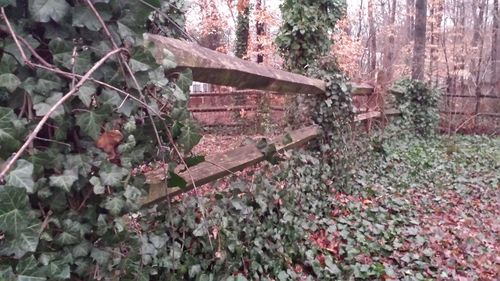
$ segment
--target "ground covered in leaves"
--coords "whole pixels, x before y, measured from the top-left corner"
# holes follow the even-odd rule
[[[327,177],[329,168],[319,164],[319,154],[304,151],[282,156],[289,159],[277,165],[262,165],[251,177],[249,173],[235,175],[229,184],[225,181],[224,187],[200,196],[186,196],[172,208],[173,214],[168,218],[158,218],[158,230],[144,235],[145,251],[165,251],[162,263],[170,265],[170,270],[157,280],[176,280],[180,278],[192,280],[492,280],[498,279],[500,248],[500,196],[499,187],[500,139],[456,136],[423,140],[400,138],[387,141],[377,148],[370,160],[355,169],[354,185],[348,190],[339,188]]]

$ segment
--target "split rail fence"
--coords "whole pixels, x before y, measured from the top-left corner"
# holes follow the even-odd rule
[[[283,94],[310,94],[321,95],[325,93],[326,85],[324,81],[272,68],[219,53],[192,43],[155,35],[148,34],[145,41],[154,43],[156,51],[155,57],[162,61],[164,53],[162,49],[166,48],[174,54],[177,64],[177,71],[188,68],[192,70],[194,81],[233,87],[240,89],[251,89]],[[164,169],[153,170],[146,175],[146,179],[150,186],[150,194],[142,200],[144,205],[153,204],[190,190],[197,186],[208,183],[255,164],[264,160],[266,156],[254,145],[246,145],[221,153],[206,156],[206,161],[199,164],[179,174],[187,183],[186,188],[168,188],[166,181],[166,174]],[[268,143],[276,146],[277,151],[297,148],[322,134],[319,126],[311,125],[271,139]],[[355,122],[381,117],[388,112],[365,112],[356,116]],[[353,92],[357,94],[368,95],[373,92],[373,87],[363,84],[353,84]],[[223,107],[209,108],[192,108],[191,111],[196,113],[201,111],[214,112],[220,110],[227,111],[228,109],[225,104]],[[229,110],[239,110],[242,108],[234,107]],[[225,93],[219,93],[215,95],[228,95]],[[398,114],[394,110],[389,114]],[[198,94],[199,97],[206,94]]]

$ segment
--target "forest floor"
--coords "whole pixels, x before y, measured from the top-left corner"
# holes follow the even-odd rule
[[[333,182],[322,179],[315,156],[304,151],[295,154],[299,161],[289,167],[264,163],[202,188],[199,194],[205,201],[206,226],[219,240],[219,250],[211,254],[216,257],[224,253],[225,261],[222,267],[203,267],[200,273],[216,277],[227,276],[227,272],[251,279],[261,276],[264,267],[270,280],[498,280],[500,267],[500,138],[455,136],[421,140],[403,137],[384,143],[383,148],[373,156],[371,161],[361,164],[354,173],[354,187],[350,190],[338,190]],[[239,146],[247,136],[224,137],[208,134],[197,148],[197,153],[214,153]],[[194,246],[185,250],[188,257],[197,258],[201,248]],[[200,204],[188,194],[181,199],[187,205]],[[194,235],[199,239],[200,226],[192,225]],[[234,245],[246,245],[234,253]]]

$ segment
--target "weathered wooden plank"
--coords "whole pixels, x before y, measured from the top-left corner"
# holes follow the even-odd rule
[[[375,111],[371,111],[373,112],[368,112],[359,114],[355,116],[354,120],[355,122],[359,122],[370,119],[381,117],[381,112]]]
[[[193,188],[193,180],[197,187],[228,175],[232,172],[240,171],[246,168],[264,160],[266,156],[254,145],[248,145],[225,152],[206,157],[207,161],[190,168],[189,172],[184,172],[179,175],[185,179],[188,185],[184,190],[176,188],[167,188],[164,182],[165,178],[164,171],[160,169],[146,174],[147,181],[150,185],[150,194],[142,200],[145,205],[158,202],[168,197],[177,195]],[[277,151],[282,151],[300,146],[315,138],[321,134],[321,129],[317,126],[310,126],[289,133],[292,140],[289,144],[285,142],[286,135],[279,136],[270,142],[276,145]]]
[[[370,84],[362,83],[351,83],[352,90],[351,91],[352,95],[370,95],[373,93],[374,89]]]
[[[303,93],[320,94],[325,92],[325,85],[324,81],[309,78],[301,75],[274,69],[270,67],[233,57],[205,48],[193,43],[151,34],[145,34],[145,43],[154,42],[156,49],[156,58],[161,61],[164,57],[163,49],[167,49],[174,54],[177,63],[179,68],[190,68],[193,72],[194,81],[231,86],[242,89],[260,89],[270,91],[275,91],[285,93]]]

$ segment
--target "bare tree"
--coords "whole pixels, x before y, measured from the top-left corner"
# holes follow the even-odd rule
[[[499,46],[500,42],[499,37],[500,36],[499,31],[499,17],[500,19],[499,11],[499,7],[498,0],[493,0],[493,18],[492,37],[491,58],[492,62],[491,67],[491,82],[494,87],[496,94],[500,96],[500,80],[497,74],[497,70],[500,64]]]
[[[368,3],[368,12],[369,30],[369,34],[370,56],[370,66],[369,70],[372,75],[373,78],[376,73],[377,63],[377,36],[375,26],[375,21],[373,13],[374,9],[373,0],[369,0]]]
[[[427,0],[416,0],[415,7],[416,14],[415,16],[414,45],[413,59],[412,72],[412,79],[424,80],[425,58],[426,37],[427,15]]]

